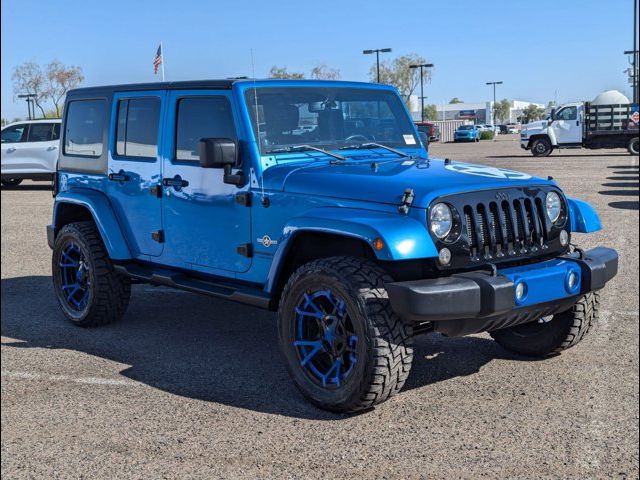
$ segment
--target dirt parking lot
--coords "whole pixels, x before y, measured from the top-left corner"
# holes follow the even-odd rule
[[[604,289],[601,321],[581,345],[546,361],[532,361],[506,353],[485,334],[451,340],[436,334],[416,338],[414,367],[403,393],[370,412],[354,416],[334,415],[315,409],[298,394],[288,376],[278,350],[274,314],[197,295],[137,284],[124,322],[88,331],[70,326],[56,307],[50,280],[50,251],[46,245],[45,226],[50,220],[52,197],[47,189],[32,183],[1,192],[2,348],[1,447],[2,478],[347,478],[638,478],[638,158],[621,151],[566,150],[538,160],[520,149],[515,135],[475,144],[433,144],[430,155],[490,164],[544,176],[552,175],[568,193],[596,205],[605,228],[597,234],[573,237],[585,248],[603,244],[617,248],[621,257],[620,274]]]

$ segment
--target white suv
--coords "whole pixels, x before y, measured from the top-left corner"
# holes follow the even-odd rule
[[[1,185],[6,186],[14,186],[20,184],[24,179],[39,180],[51,180],[55,172],[58,156],[61,119],[46,119],[12,123],[1,130]]]

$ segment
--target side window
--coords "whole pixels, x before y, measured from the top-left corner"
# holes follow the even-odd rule
[[[118,101],[118,117],[116,133],[116,154],[120,156],[157,159],[157,146],[160,112],[160,100],[156,97],[144,97],[122,100]]]
[[[236,138],[236,132],[230,104],[226,97],[182,98],[178,104],[177,115],[176,144],[175,159],[185,161],[198,161],[198,144],[201,138]]]
[[[30,126],[28,134],[27,142],[40,142],[49,141],[53,140],[53,128],[54,124],[48,123],[34,123]]]
[[[24,136],[26,138],[26,133],[28,129],[26,124],[19,124],[3,129],[1,133],[1,143],[14,143],[21,142]]]
[[[68,155],[99,157],[102,155],[103,147],[103,135],[105,123],[106,109],[106,100],[77,100],[69,103],[68,108],[65,126],[64,153]]]
[[[577,118],[577,107],[573,106],[569,106],[564,108],[557,114],[556,118],[560,120],[576,120]]]

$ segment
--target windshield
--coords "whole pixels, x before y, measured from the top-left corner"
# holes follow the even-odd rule
[[[292,146],[309,145],[329,150],[354,145],[373,142],[396,148],[415,148],[420,145],[414,134],[414,127],[399,97],[394,92],[374,89],[338,87],[309,87],[259,88],[246,90],[245,99],[251,118],[255,136],[259,141],[261,153],[266,154],[285,151]]]
[[[459,127],[458,126],[458,130],[472,130],[476,127],[475,126],[469,125],[463,125]]]

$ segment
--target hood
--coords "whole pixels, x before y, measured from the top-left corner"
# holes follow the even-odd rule
[[[422,160],[399,159],[375,162],[371,161],[349,161],[333,164],[327,162],[302,165],[278,165],[267,169],[264,174],[264,189],[282,191],[289,193],[396,205],[400,204],[404,191],[409,188],[414,189],[415,197],[413,206],[425,208],[437,197],[453,193],[531,185],[556,185],[551,181],[535,177],[525,173],[499,168],[459,162],[447,162],[438,159]]]
[[[533,132],[537,132],[542,130],[546,128],[548,124],[548,120],[538,120],[540,121],[536,121],[528,123],[521,131],[521,133],[526,133],[530,134]]]

